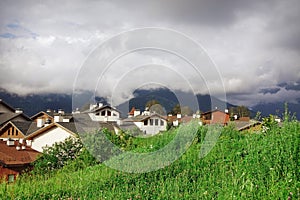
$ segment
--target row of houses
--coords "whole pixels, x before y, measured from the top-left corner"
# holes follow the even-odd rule
[[[30,165],[36,159],[38,155],[42,153],[45,146],[52,146],[54,143],[62,141],[69,137],[75,137],[78,133],[91,131],[97,129],[106,128],[117,133],[121,130],[133,130],[138,131],[138,134],[150,135],[154,135],[162,131],[167,130],[167,126],[177,126],[182,123],[187,123],[193,119],[198,120],[200,125],[205,124],[219,124],[226,125],[229,121],[229,114],[225,111],[215,110],[203,113],[201,115],[185,116],[178,115],[174,116],[169,115],[165,116],[156,113],[152,113],[147,109],[142,112],[138,109],[132,108],[126,118],[121,118],[121,112],[114,107],[100,103],[92,104],[85,110],[77,110],[72,113],[65,113],[62,109],[55,111],[49,109],[38,113],[30,117],[25,114],[19,109],[14,108],[0,99],[0,178],[4,177],[9,181],[14,180],[19,173]],[[245,123],[243,128],[247,127]]]

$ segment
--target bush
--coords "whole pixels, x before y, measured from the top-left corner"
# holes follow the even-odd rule
[[[68,137],[70,138],[66,138],[63,142],[56,143],[52,146],[48,146],[43,149],[43,153],[34,163],[34,168],[33,173],[43,173],[48,172],[52,170],[59,169],[66,165],[69,162],[81,156],[82,153],[87,154],[84,150],[83,145],[81,141],[78,137]]]

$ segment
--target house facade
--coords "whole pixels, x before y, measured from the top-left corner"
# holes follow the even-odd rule
[[[214,124],[227,125],[230,120],[229,114],[227,113],[216,109],[216,110],[205,112],[201,114],[201,120],[203,123],[204,124]]]
[[[119,111],[115,108],[111,106],[107,105],[99,104],[98,106],[92,107],[88,113],[92,121],[107,122],[114,122],[118,124],[120,124],[120,111]]]
[[[66,138],[71,137],[75,137],[77,136],[75,124],[70,122],[71,123],[62,122],[60,123],[52,123],[40,129],[25,137],[26,140],[28,140],[32,141],[32,145],[31,148],[39,152],[43,152],[43,148],[47,146],[51,146],[57,142],[61,142],[65,140]]]
[[[40,128],[37,125],[37,123],[29,121],[9,121],[9,122],[5,124],[1,129],[0,127],[0,139],[6,140],[10,139],[11,140],[16,140],[23,139],[28,135],[34,132]]]
[[[131,118],[134,124],[146,135],[154,135],[160,132],[161,131],[166,131],[167,129],[167,119],[164,117],[158,114],[150,114],[148,115],[139,115]]]
[[[6,141],[0,140],[0,180],[4,180],[8,182],[13,182],[17,177],[20,174],[25,170],[31,169],[31,163],[33,163],[37,158],[40,153],[34,150],[29,145],[28,146],[24,140],[19,141],[9,140]]]

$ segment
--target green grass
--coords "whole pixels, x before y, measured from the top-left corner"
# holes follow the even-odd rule
[[[200,160],[199,151],[202,143],[195,141],[184,155],[170,165],[159,170],[140,174],[122,172],[109,168],[104,165],[98,165],[74,172],[67,167],[50,174],[27,177],[21,177],[15,184],[0,184],[0,199],[286,199],[290,196],[294,199],[300,199],[300,173],[299,169],[300,161],[300,122],[288,122],[281,128],[275,128],[268,133],[240,133],[225,127],[216,145],[208,155]],[[135,138],[132,144],[132,150],[138,152],[149,152],[166,145],[176,134],[176,130],[171,131],[149,138]]]

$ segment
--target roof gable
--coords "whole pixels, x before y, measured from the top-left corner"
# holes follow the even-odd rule
[[[52,129],[56,127],[62,128],[63,129],[69,133],[74,136],[77,136],[77,133],[75,124],[71,122],[63,122],[59,123],[52,123],[47,126],[45,126],[28,135],[27,136],[25,139],[31,139],[45,133],[47,131]]]
[[[52,113],[48,113],[43,111],[41,111],[39,112],[34,115],[30,117],[33,121],[34,120],[41,116],[45,115],[48,116],[48,117],[53,119],[54,113],[53,115],[53,111]]]
[[[15,109],[11,106],[1,99],[0,100],[0,113],[6,113],[6,112],[10,113],[14,113],[15,111]]]
[[[34,150],[27,146],[25,150],[17,150],[15,145],[11,146],[7,146],[6,142],[1,140],[0,141],[0,163],[1,163],[5,165],[17,165],[28,164],[36,160],[37,157],[40,153]]]

